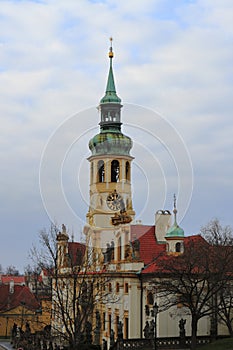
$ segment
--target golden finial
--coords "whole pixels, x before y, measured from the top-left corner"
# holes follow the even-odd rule
[[[113,58],[114,55],[112,49],[112,44],[113,38],[111,37],[109,38],[110,42],[110,47],[109,51],[110,49],[109,54],[109,58]]]

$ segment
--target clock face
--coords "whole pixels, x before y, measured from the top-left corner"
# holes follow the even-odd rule
[[[122,204],[121,204],[123,200],[120,194],[118,194],[115,190],[113,193],[109,194],[106,201],[108,206],[111,210],[116,211],[122,209]]]

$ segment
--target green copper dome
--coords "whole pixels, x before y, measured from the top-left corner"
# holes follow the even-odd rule
[[[116,132],[108,130],[109,131],[102,132],[94,136],[89,142],[89,148],[91,151],[93,156],[94,155],[112,155],[116,154],[123,155],[129,155],[132,147],[132,142],[131,138],[125,135],[120,132]]]
[[[117,96],[116,91],[114,80],[112,65],[113,54],[112,45],[109,52],[110,65],[106,89],[105,96],[100,100],[99,109],[98,107],[101,117],[100,124],[100,133],[94,136],[89,142],[89,148],[93,155],[130,155],[130,151],[132,147],[132,142],[131,138],[125,135],[121,131],[121,110],[122,106],[121,103],[121,99]],[[111,42],[113,40],[110,38]]]
[[[184,231],[177,223],[177,216],[176,201],[176,197],[174,193],[174,211],[173,209],[174,217],[174,223],[168,230],[166,234],[165,238],[173,238],[178,237],[183,238],[184,236]]]
[[[180,237],[184,237],[184,231],[183,229],[179,227],[179,226],[176,222],[172,225],[173,226],[169,228],[166,234],[165,238]]]

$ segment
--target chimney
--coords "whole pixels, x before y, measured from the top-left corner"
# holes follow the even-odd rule
[[[14,280],[12,279],[11,278],[9,286],[9,290],[10,294],[13,294],[14,292]]]
[[[165,243],[166,241],[165,236],[167,232],[167,231],[171,225],[171,214],[169,210],[158,210],[155,215],[155,232],[158,244],[159,243]]]

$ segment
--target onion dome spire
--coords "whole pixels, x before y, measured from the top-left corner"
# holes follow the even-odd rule
[[[100,126],[100,133],[96,135],[91,139],[89,143],[89,147],[93,155],[104,155],[109,154],[130,155],[130,151],[132,147],[132,142],[131,138],[125,135],[121,131],[121,110],[122,106],[121,103],[121,99],[117,96],[116,91],[113,73],[112,64],[112,60],[114,56],[112,46],[112,38],[110,38],[111,45],[109,50],[109,54],[110,64],[107,83],[105,95],[100,101],[99,107],[100,115],[101,119],[99,124]]]
[[[168,230],[165,237],[167,238],[178,237],[184,237],[184,231],[177,223],[177,215],[176,200],[176,196],[174,193],[174,207],[173,211],[174,215],[174,222],[173,224]]]

